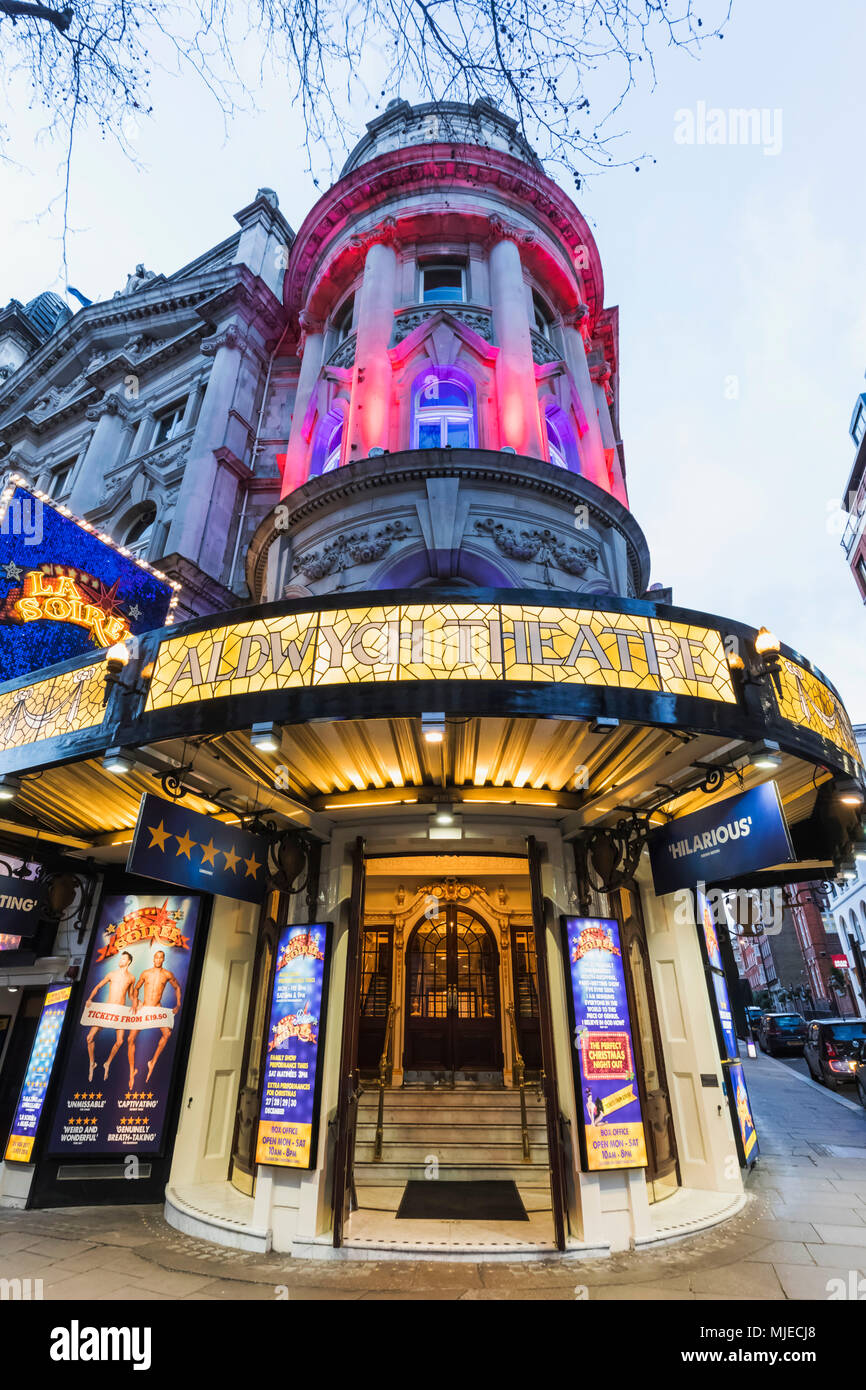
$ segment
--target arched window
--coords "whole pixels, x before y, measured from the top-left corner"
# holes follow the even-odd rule
[[[334,317],[332,325],[335,336],[335,344],[339,345],[351,334],[353,322],[355,297],[353,292],[345,299]]]
[[[472,448],[476,446],[476,428],[474,391],[470,379],[452,369],[430,368],[416,380],[413,396],[413,447],[419,449],[450,448]]]
[[[127,530],[121,544],[133,555],[140,559],[147,559],[152,541],[157,512],[154,502],[148,502],[140,511]]]
[[[573,431],[565,412],[558,405],[551,403],[545,407],[544,414],[550,461],[554,466],[580,473],[579,455]]]
[[[537,291],[532,292],[534,320],[534,327],[547,341],[551,341],[551,332],[553,316],[545,301]]]
[[[317,476],[334,470],[340,466],[344,427],[344,416],[339,412],[333,409],[324,418],[317,429],[313,449],[309,477]]]

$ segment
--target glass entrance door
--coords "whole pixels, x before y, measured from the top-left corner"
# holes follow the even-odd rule
[[[423,919],[414,929],[406,950],[406,1038],[405,1069],[444,1072],[495,1070],[502,1066],[499,999],[499,959],[493,936],[483,921],[473,911],[449,902],[434,920]]]

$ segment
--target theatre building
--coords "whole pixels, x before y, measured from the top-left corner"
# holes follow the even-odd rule
[[[740,1211],[761,1145],[737,1051],[730,893],[834,876],[863,837],[861,757],[842,703],[828,679],[767,629],[680,606],[650,581],[648,544],[630,509],[620,418],[618,310],[605,304],[601,257],[585,220],[503,115],[485,104],[410,107],[397,101],[378,119],[295,234],[266,189],[238,217],[241,231],[174,276],[139,275],[114,301],[84,308],[28,351],[0,391],[0,431],[7,445],[0,626],[7,678],[0,686],[0,834],[16,886],[32,880],[41,931],[77,912],[71,944],[16,958],[18,972],[40,970],[31,1049],[17,1045],[0,1201],[41,1206],[159,1202],[172,1226],[216,1243],[306,1256],[603,1253],[697,1232]],[[54,488],[51,471],[75,433],[72,468]],[[27,518],[38,502],[44,526],[28,551]],[[14,971],[0,959],[0,1009]],[[87,334],[97,365],[80,369]]]

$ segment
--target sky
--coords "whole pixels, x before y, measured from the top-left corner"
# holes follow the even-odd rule
[[[724,39],[706,44],[698,61],[672,49],[657,60],[657,82],[629,95],[617,126],[630,132],[622,148],[650,157],[636,174],[632,165],[593,176],[576,197],[600,247],[607,305],[620,305],[620,412],[632,509],[649,542],[653,581],[673,588],[674,603],[774,629],[781,639],[811,659],[837,686],[855,723],[866,722],[866,614],[840,546],[839,503],[855,453],[848,429],[856,395],[866,388],[866,185],[861,164],[866,122],[863,70],[866,13],[861,0],[836,0],[821,24],[808,0],[737,0]],[[257,111],[237,117],[226,130],[213,100],[189,77],[163,72],[152,81],[153,117],[128,131],[138,165],[125,158],[111,141],[85,130],[75,146],[70,203],[69,281],[91,299],[110,297],[139,260],[155,272],[171,272],[235,230],[233,216],[263,185],[275,188],[288,221],[297,229],[318,195],[306,166],[302,126],[281,82],[268,78],[258,86]],[[38,122],[22,111],[10,123],[9,159],[0,168],[0,303],[62,286],[58,194],[62,185],[60,148],[34,138]],[[735,142],[729,111],[746,108],[763,112],[763,127],[754,143]],[[377,115],[373,97],[358,121]],[[331,180],[330,169],[318,167],[321,188]]]

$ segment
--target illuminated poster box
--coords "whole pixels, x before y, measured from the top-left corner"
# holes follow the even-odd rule
[[[631,1023],[624,974],[618,923],[612,919],[563,917],[562,928],[570,987],[568,991],[573,1041],[572,1053],[582,1165],[586,1172],[647,1166],[646,1142],[637,1083]]]
[[[703,961],[710,991],[710,1001],[717,1033],[725,1091],[728,1099],[737,1150],[741,1166],[751,1167],[759,1153],[756,1127],[750,1104],[743,1067],[739,1057],[739,1050],[732,1010],[713,913],[701,884],[696,891],[697,927]]]
[[[331,933],[331,923],[283,927],[279,937],[272,990],[256,1148],[256,1163],[307,1169],[315,1166],[317,1141]]]
[[[163,1154],[178,1062],[182,1059],[178,1038],[182,1033],[193,980],[192,964],[202,899],[189,895],[129,893],[107,893],[101,905],[91,952],[53,1116],[50,1149],[51,1156],[83,1158],[130,1153]]]
[[[30,1162],[46,1094],[71,993],[71,985],[48,990],[41,1013],[13,1123],[4,1154],[5,1161]]]
[[[112,645],[130,635],[139,635],[169,623],[180,586],[82,521],[13,474],[0,492],[0,682]]]

